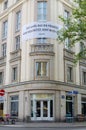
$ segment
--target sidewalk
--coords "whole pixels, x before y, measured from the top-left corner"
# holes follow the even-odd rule
[[[16,124],[11,125],[13,124],[6,125],[0,124],[0,126],[2,126],[6,127],[4,126],[9,127],[23,127],[26,128],[24,127],[33,128],[55,128],[59,127],[57,128],[62,127],[86,127],[86,122],[77,122],[69,123],[55,122],[31,122],[27,123],[23,122],[16,122]]]

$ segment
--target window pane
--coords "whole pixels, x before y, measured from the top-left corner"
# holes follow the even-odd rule
[[[17,80],[17,67],[16,67],[14,68],[13,69],[13,80]]]
[[[20,30],[21,20],[21,11],[18,11],[16,14],[16,31],[19,31]]]
[[[73,76],[72,78],[73,75],[72,74],[73,69],[72,71],[72,67],[68,67],[67,70],[67,79],[68,81],[72,81]]]
[[[48,115],[48,101],[43,101],[43,117],[47,117]]]
[[[86,117],[86,103],[82,103],[82,115],[83,113]]]
[[[16,45],[16,49],[17,51],[20,47],[20,35],[15,38]]]
[[[47,2],[45,1],[38,1],[38,4],[37,9],[38,7],[37,12],[37,19],[40,20],[46,20],[47,12]]]
[[[7,26],[8,24],[7,19],[4,23],[3,21],[3,36],[1,37],[6,38],[7,36]]]
[[[41,115],[41,102],[40,101],[36,101],[36,117],[40,117]]]
[[[12,102],[11,105],[11,116],[18,116],[18,102]]]
[[[65,10],[64,13],[64,18],[67,19],[69,18],[69,11]]]
[[[2,45],[2,56],[6,56],[6,43],[5,43],[3,44]]]
[[[8,0],[4,2],[4,10],[7,9],[8,4]]]
[[[70,46],[70,40],[71,39],[67,38],[65,40],[65,48],[67,49],[71,49]]]
[[[0,85],[3,81],[3,74],[4,73],[0,72]]]
[[[66,114],[68,114],[68,116],[72,116],[72,108],[73,110],[72,106],[73,108],[72,103],[72,97],[70,96],[66,96]]]
[[[46,76],[47,68],[47,64],[48,63],[45,62],[41,63],[41,74],[42,76]]]
[[[37,43],[40,43],[38,44],[42,43],[42,44],[47,42],[47,39],[45,38],[38,38],[37,41]]]
[[[71,39],[67,38],[65,40],[65,48],[67,49],[71,49],[70,46],[70,40]],[[65,10],[64,13],[64,18],[67,19],[69,18],[69,11]],[[68,22],[65,23],[65,28],[68,28]]]
[[[66,102],[66,114],[70,114],[71,117],[72,115],[72,102]]]
[[[11,102],[13,100],[18,100],[19,97],[17,96],[12,96],[11,98]]]
[[[11,112],[11,116],[18,116],[18,96],[13,96],[9,97],[11,98],[11,110],[10,108]]]
[[[53,100],[50,100],[50,117],[53,117]]]
[[[31,116],[32,118],[34,114],[33,107],[33,101],[31,99]]]
[[[83,72],[83,81],[85,85],[86,83],[86,72]]]
[[[41,76],[41,62],[37,62],[36,65],[37,75]]]
[[[47,76],[47,62],[36,62],[36,72],[37,76]]]

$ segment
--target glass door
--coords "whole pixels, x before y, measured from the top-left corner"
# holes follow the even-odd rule
[[[42,101],[38,100],[40,101],[36,101],[36,117],[38,120],[42,120],[47,118],[48,116],[48,101]]]
[[[42,101],[42,102],[43,108],[42,106],[43,117],[48,117],[48,101]]]
[[[31,120],[53,120],[54,119],[53,112],[53,100],[44,100],[40,99],[42,100],[32,100],[31,103]]]
[[[41,101],[36,101],[36,117],[41,117]]]

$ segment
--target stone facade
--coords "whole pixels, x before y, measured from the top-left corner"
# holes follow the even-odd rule
[[[86,102],[86,66],[85,59],[77,63],[76,67],[73,62],[74,58],[74,54],[79,51],[79,44],[70,50],[70,49],[64,47],[64,44],[59,44],[56,39],[48,38],[35,38],[23,41],[22,40],[22,31],[24,26],[31,23],[36,22],[42,22],[37,20],[38,13],[39,15],[38,19],[43,15],[37,11],[41,9],[41,11],[45,10],[44,15],[42,21],[43,22],[51,22],[55,24],[63,25],[59,18],[59,15],[63,15],[65,11],[71,13],[72,4],[70,0],[7,0],[0,0],[0,88],[5,90],[4,100],[0,102],[2,109],[1,108],[3,114],[9,114],[21,120],[27,120],[27,118],[33,121],[45,120],[52,121],[61,121],[65,120],[66,114],[71,114],[71,116],[75,116],[78,114],[84,114],[85,116]],[[38,8],[38,3],[40,4],[40,7]],[[2,47],[6,44],[6,48]],[[5,53],[6,50],[6,55]]]

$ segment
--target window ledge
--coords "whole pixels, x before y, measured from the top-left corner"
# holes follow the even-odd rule
[[[35,80],[49,80],[49,77],[47,76],[36,76]]]

